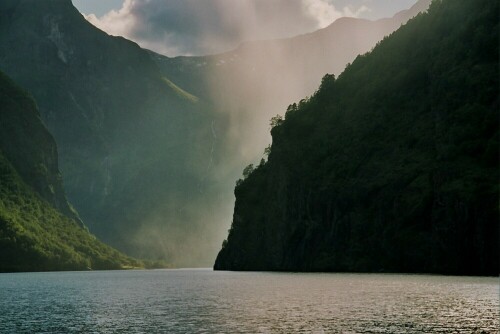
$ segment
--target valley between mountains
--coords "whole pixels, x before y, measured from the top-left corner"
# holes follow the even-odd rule
[[[498,273],[498,41],[497,3],[485,1],[420,0],[412,7],[389,18],[373,21],[355,18],[340,18],[325,28],[292,38],[244,42],[236,49],[215,55],[169,57],[150,51],[127,39],[108,35],[88,22],[69,0],[9,0],[0,2],[0,106],[0,271],[81,270],[156,267],[212,267],[225,270],[364,271],[428,272],[452,274],[492,275]]]

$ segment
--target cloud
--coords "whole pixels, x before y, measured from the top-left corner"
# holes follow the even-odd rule
[[[88,21],[110,34],[123,36],[136,42],[142,46],[170,56],[183,55],[203,55],[223,52],[235,48],[243,41],[289,37],[323,28],[342,16],[358,16],[369,9],[363,3],[336,8],[330,0],[215,0],[125,0],[121,9],[112,11],[100,17],[92,14],[86,15]]]
[[[316,21],[318,28],[323,28],[329,25],[334,21],[340,18],[345,16],[352,17],[358,17],[362,13],[370,10],[366,5],[358,6],[346,6],[341,10],[337,10],[333,4],[326,0],[302,0],[302,4],[306,14]]]

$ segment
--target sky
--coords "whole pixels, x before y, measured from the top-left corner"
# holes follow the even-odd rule
[[[347,16],[371,19],[390,17],[396,13],[412,6],[417,0],[73,0],[73,4],[91,23],[110,34],[122,36],[136,42],[141,46],[169,56],[188,55],[204,55],[224,52],[235,48],[244,41],[291,37],[324,28],[340,17]]]

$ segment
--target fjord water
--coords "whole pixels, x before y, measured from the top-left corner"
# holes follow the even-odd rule
[[[499,278],[456,277],[415,275],[266,273],[260,272],[215,272],[211,270],[154,270],[141,271],[61,272],[0,274],[0,333],[347,333],[497,333],[499,328]]]

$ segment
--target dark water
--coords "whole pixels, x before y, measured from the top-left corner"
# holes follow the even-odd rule
[[[396,333],[499,333],[499,278],[444,277],[438,276],[327,274],[254,273],[214,272],[210,270],[160,270],[156,271],[125,271],[0,274],[0,333]]]

